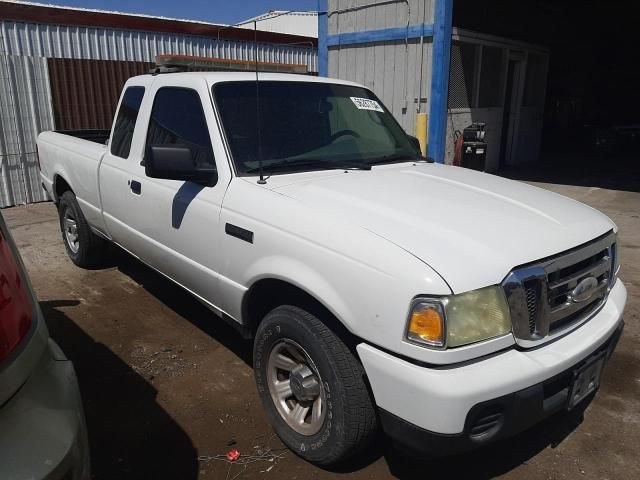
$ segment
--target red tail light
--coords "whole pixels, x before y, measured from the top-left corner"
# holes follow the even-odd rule
[[[20,265],[16,258],[16,254],[2,231],[0,229],[0,361],[7,357],[20,343],[30,330],[33,318],[33,309],[29,290]]]

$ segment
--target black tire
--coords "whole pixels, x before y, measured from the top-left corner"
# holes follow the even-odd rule
[[[377,430],[377,419],[371,396],[365,383],[363,367],[342,340],[315,316],[298,307],[285,305],[272,310],[259,325],[254,342],[254,368],[257,388],[267,415],[278,436],[295,453],[306,460],[321,466],[335,465],[360,452],[371,442]],[[273,368],[269,363],[270,355],[284,344],[294,343],[303,348],[310,358],[313,370],[317,370],[326,400],[325,415],[317,433],[304,435],[291,428],[278,409],[277,403],[269,389]],[[298,400],[292,396],[293,402]]]
[[[93,233],[84,216],[79,206],[74,193],[70,191],[65,191],[59,200],[58,208],[60,228],[64,245],[68,255],[75,265],[84,268],[91,268],[100,265],[108,245],[105,240]],[[65,231],[65,219],[67,214],[75,221],[77,232],[77,244],[71,245],[71,242]]]

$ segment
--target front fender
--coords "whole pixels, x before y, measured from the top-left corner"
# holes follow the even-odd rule
[[[348,330],[354,333],[355,314],[343,297],[346,292],[341,292],[334,287],[328,278],[304,263],[295,259],[278,255],[266,256],[251,265],[247,272],[247,279],[245,285],[251,286],[264,279],[272,279],[284,281],[304,291],[314,298],[343,323]]]
[[[401,353],[409,354],[417,348],[421,354],[426,349],[403,342],[404,329],[409,307],[413,298],[418,294],[447,295],[452,292],[437,272],[413,255],[383,238],[352,222],[346,222],[331,213],[311,209],[305,204],[243,180],[235,180],[229,187],[220,219],[221,225],[236,225],[253,233],[250,241],[223,234],[217,252],[220,257],[220,298],[223,303],[222,308],[236,320],[242,319],[243,300],[250,287],[260,280],[273,279],[284,281],[307,293],[326,308],[354,335],[373,344]]]

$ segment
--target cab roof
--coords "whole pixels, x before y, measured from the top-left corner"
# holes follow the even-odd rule
[[[198,77],[203,79],[210,85],[220,82],[235,81],[256,81],[256,72],[215,72],[187,72],[165,73],[139,75],[130,79],[126,84],[132,83],[140,85],[151,83],[155,77],[161,76],[165,80],[175,79],[176,85],[180,85],[180,79]],[[302,82],[339,84],[363,87],[362,85],[354,82],[331,78],[307,75],[279,73],[258,72],[258,81],[279,81]]]

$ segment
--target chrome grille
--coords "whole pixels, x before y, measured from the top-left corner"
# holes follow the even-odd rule
[[[529,330],[532,335],[535,331],[536,324],[537,304],[537,293],[535,288],[530,287],[525,289],[527,307],[529,318]]]
[[[514,269],[502,283],[510,307],[514,335],[521,346],[530,347],[544,342],[584,322],[604,304],[614,278],[615,233],[610,232],[592,241],[558,255],[551,257]]]

